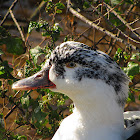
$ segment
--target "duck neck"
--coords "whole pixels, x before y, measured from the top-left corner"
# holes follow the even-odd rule
[[[124,121],[123,114],[123,109],[116,104],[117,103],[111,102],[110,104],[107,102],[101,102],[93,101],[92,103],[86,102],[83,100],[84,101],[80,101],[74,102],[75,104],[74,112],[72,113],[79,114],[79,117],[81,117],[83,123],[84,122],[86,124],[90,122],[90,124],[98,125],[98,126],[102,125],[109,126],[116,124],[117,125],[123,126]]]
[[[79,94],[74,94],[72,98],[74,103],[75,107],[73,114],[77,117],[78,120],[81,120],[80,124],[81,123],[83,123],[83,125],[87,126],[87,123],[89,127],[97,129],[98,128],[103,128],[104,125],[106,130],[107,129],[114,128],[112,129],[118,128],[119,130],[117,131],[121,131],[123,132],[124,127],[123,108],[123,107],[119,105],[115,99],[116,99],[116,94],[113,88],[111,87],[107,87],[102,89],[96,90],[97,89],[93,90],[95,91],[88,89],[88,93],[84,92],[86,91],[81,91],[81,93]],[[100,130],[102,129],[98,129]]]

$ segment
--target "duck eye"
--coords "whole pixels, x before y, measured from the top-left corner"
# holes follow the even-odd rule
[[[68,62],[67,64],[66,62],[66,67],[68,68],[72,68],[76,67],[76,63],[72,62]]]

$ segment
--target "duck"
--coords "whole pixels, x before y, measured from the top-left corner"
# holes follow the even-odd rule
[[[140,111],[130,111],[124,112],[124,108],[128,94],[129,88],[128,86],[130,81],[128,77],[124,72],[112,58],[105,53],[101,51],[91,49],[91,48],[83,43],[72,41],[68,41],[62,43],[55,48],[50,55],[49,59],[46,60],[45,64],[40,71],[33,75],[27,78],[19,80],[12,85],[12,88],[16,90],[32,90],[40,88],[48,88],[53,91],[62,93],[66,95],[73,100],[74,105],[74,109],[72,114],[67,117],[61,122],[60,126],[51,140],[126,140],[140,130]]]

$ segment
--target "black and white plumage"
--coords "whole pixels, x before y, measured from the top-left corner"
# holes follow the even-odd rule
[[[94,79],[99,80],[99,79],[104,81],[107,84],[113,87],[115,91],[117,100],[120,105],[124,105],[125,102],[128,95],[126,90],[128,90],[128,83],[129,81],[127,76],[126,75],[114,61],[106,54],[100,51],[89,50],[91,49],[87,45],[77,42],[69,41],[69,42],[64,43],[57,47],[52,54],[49,61],[50,65],[55,64],[55,71],[58,75],[57,79],[65,79],[65,71],[64,66],[66,63],[73,62],[79,65],[79,67],[75,68],[73,77],[75,81],[79,81],[79,82],[84,78]],[[122,88],[126,85],[127,86],[125,90]]]
[[[63,93],[70,97],[74,101],[75,107],[73,113],[62,121],[61,125],[52,139],[53,140],[117,140],[125,140],[133,134],[139,127],[139,117],[137,117],[137,124],[136,121],[132,124],[128,122],[134,118],[134,114],[131,112],[125,113],[123,116],[123,110],[125,102],[128,96],[128,86],[129,80],[125,73],[121,70],[119,66],[106,54],[100,51],[95,51],[90,49],[87,45],[77,42],[72,41],[68,41],[55,48],[50,57],[41,71],[34,75],[28,78],[19,81],[13,85],[13,89],[25,89],[23,90],[41,88],[47,87],[54,91]],[[136,116],[140,116],[140,112],[135,112]],[[125,121],[125,127],[123,126]]]

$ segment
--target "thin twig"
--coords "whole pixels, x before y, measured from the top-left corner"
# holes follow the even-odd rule
[[[140,27],[133,29],[133,31],[138,30],[140,30]]]
[[[127,11],[125,15],[126,15],[127,18],[129,14],[137,3],[137,0],[134,0],[134,4],[131,4]]]
[[[99,14],[101,14],[100,17],[94,21],[94,23],[97,22],[98,20],[101,20],[102,18],[105,18],[106,15],[109,14],[111,11],[118,7],[124,0],[120,1],[120,3],[117,4],[118,4],[109,10],[103,15],[99,11],[97,11],[97,8],[96,7],[91,6],[94,9],[94,11],[98,12]],[[96,10],[95,9],[96,9]],[[102,15],[102,16],[101,15]]]
[[[113,24],[111,24],[113,23],[109,21],[111,20],[106,19],[104,15],[96,9],[97,8],[92,5],[91,4],[88,0],[84,0],[98,13],[98,15],[101,17],[112,26],[116,29],[119,29]],[[116,7],[121,4],[124,0],[122,0],[119,4],[114,7]],[[109,27],[110,27],[110,26],[109,25]]]
[[[11,110],[4,116],[5,121],[6,120],[14,110],[18,107],[19,110],[24,114],[26,113],[21,109],[23,108],[19,108],[19,106],[21,102],[18,102],[17,104],[13,106]],[[31,91],[30,89],[27,93],[27,96]],[[13,102],[12,102],[12,103],[16,104]],[[18,91],[17,93],[19,93]],[[16,97],[16,94],[15,95]]]
[[[79,36],[75,38],[74,41],[76,41],[86,32],[93,27],[90,27],[88,28],[83,32],[78,35]]]
[[[113,11],[112,9],[109,5],[104,2],[104,5],[109,9],[111,9],[111,12],[123,23],[126,27],[127,25],[127,27],[132,33],[133,31],[133,35],[134,33],[140,40],[140,37],[138,33],[134,31],[132,27],[125,21],[127,20],[125,20],[118,14],[117,13],[114,9]]]
[[[10,13],[12,18],[18,29],[20,33],[22,39],[25,43],[25,39],[19,24],[18,23],[15,17],[14,16],[13,12],[11,11],[13,10],[9,10]]]
[[[127,19],[129,14],[133,8],[135,6],[133,5],[137,5],[135,3],[131,5],[128,10],[126,14],[126,18],[125,16],[124,19]],[[96,45],[106,37],[108,35],[104,35],[95,45]],[[138,21],[140,20],[138,19],[136,19],[136,20],[130,23],[128,23],[129,25],[133,24]],[[117,37],[119,37],[120,33],[120,31],[118,29]],[[110,12],[117,6],[113,7],[113,8],[109,10]],[[114,45],[116,42],[116,38],[113,42]],[[120,27],[124,24],[120,25],[117,27],[116,28]],[[115,27],[112,31],[111,29],[111,32],[115,30]],[[135,2],[135,1],[134,0],[134,2]],[[118,5],[119,5],[119,4],[118,3]],[[105,17],[105,14],[104,15]]]
[[[92,50],[94,45],[95,46],[95,40],[96,42],[95,38],[96,34],[96,30],[97,29],[93,28],[93,43]],[[95,49],[95,47],[93,48]]]
[[[132,22],[131,22],[127,24],[131,25],[139,21],[140,19],[139,18],[137,19]]]
[[[112,53],[110,52],[112,51],[114,47],[113,43],[113,39],[111,37],[109,43],[109,49],[105,52],[108,52],[108,55]]]
[[[98,26],[94,23],[79,13],[70,6],[72,5],[68,5],[69,11],[73,14],[78,18],[80,19],[94,28],[102,32],[115,39],[120,42],[125,44],[126,46],[130,47],[135,50],[137,50],[137,47],[131,44],[126,42],[126,41],[121,39],[121,38],[116,37],[116,35],[111,32],[110,32],[107,30],[99,26]]]
[[[38,18],[39,13],[41,9],[44,9],[46,2],[44,1],[43,0],[35,10],[34,12],[29,19],[29,21],[34,20],[37,16]]]
[[[121,34],[128,39],[134,42],[140,44],[140,42],[137,41],[135,40],[130,37],[123,32],[118,28],[111,21],[105,18],[105,16],[104,15],[102,15],[102,13],[100,12],[92,5],[89,2],[88,0],[84,0],[90,4],[91,7],[94,9],[105,21],[108,22],[110,25],[113,26],[114,28],[117,29],[118,31],[120,31]],[[118,5],[121,4],[124,0],[121,1]],[[112,9],[111,10],[112,10]],[[128,44],[128,43],[127,43]],[[126,45],[126,44],[125,44]],[[128,45],[127,46],[128,46]]]
[[[13,106],[11,110],[4,116],[5,121],[9,116],[20,104],[20,102],[18,102],[18,104]]]
[[[10,13],[10,10],[12,10],[18,1],[19,0],[15,0],[10,7],[3,19],[0,24],[1,27]]]

